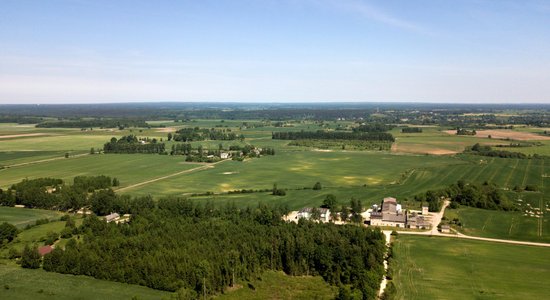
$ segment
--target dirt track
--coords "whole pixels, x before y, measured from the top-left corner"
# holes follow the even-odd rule
[[[117,192],[126,190],[134,188],[140,186],[163,180],[169,178],[183,174],[189,173],[193,172],[207,169],[214,168],[214,165],[227,161],[228,160],[222,160],[217,162],[206,165],[204,165],[194,168],[178,172],[160,177],[145,181],[128,186],[121,188],[120,188],[116,190]]]
[[[16,138],[21,137],[27,137],[42,136],[51,135],[53,134],[45,133],[26,133],[28,134],[23,134],[5,135],[0,135],[0,139]]]

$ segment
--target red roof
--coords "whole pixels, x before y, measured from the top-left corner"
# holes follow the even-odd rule
[[[48,245],[40,247],[39,246],[38,251],[41,256],[43,256],[49,253],[53,250],[52,246]]]

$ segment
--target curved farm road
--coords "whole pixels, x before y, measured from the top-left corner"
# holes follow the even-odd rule
[[[134,188],[140,186],[167,179],[176,176],[193,172],[207,169],[214,168],[214,165],[224,162],[229,160],[225,159],[227,160],[223,160],[213,163],[182,171],[171,174],[156,178],[145,181],[124,187],[118,189],[115,191],[122,191]]]
[[[461,233],[451,234],[442,233],[437,230],[437,225],[439,225],[444,214],[445,209],[449,205],[450,201],[445,201],[445,202],[440,212],[432,215],[432,229],[428,231],[417,232],[409,231],[398,231],[399,234],[421,235],[428,236],[448,237],[466,239],[484,241],[502,243],[518,245],[536,246],[543,247],[550,247],[550,243],[545,243],[522,241],[501,239],[489,238],[472,236],[466,235]]]

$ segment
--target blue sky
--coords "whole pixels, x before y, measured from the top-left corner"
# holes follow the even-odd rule
[[[53,103],[155,101],[227,101],[262,102],[353,101],[381,101],[523,103],[527,102],[550,103],[550,1],[462,0],[369,1],[365,0],[216,0],[175,1],[25,0],[0,0],[0,103]]]

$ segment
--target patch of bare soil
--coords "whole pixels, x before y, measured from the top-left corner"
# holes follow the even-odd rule
[[[174,127],[166,127],[164,128],[159,128],[155,130],[158,132],[167,133],[172,132],[176,132],[177,129]]]

